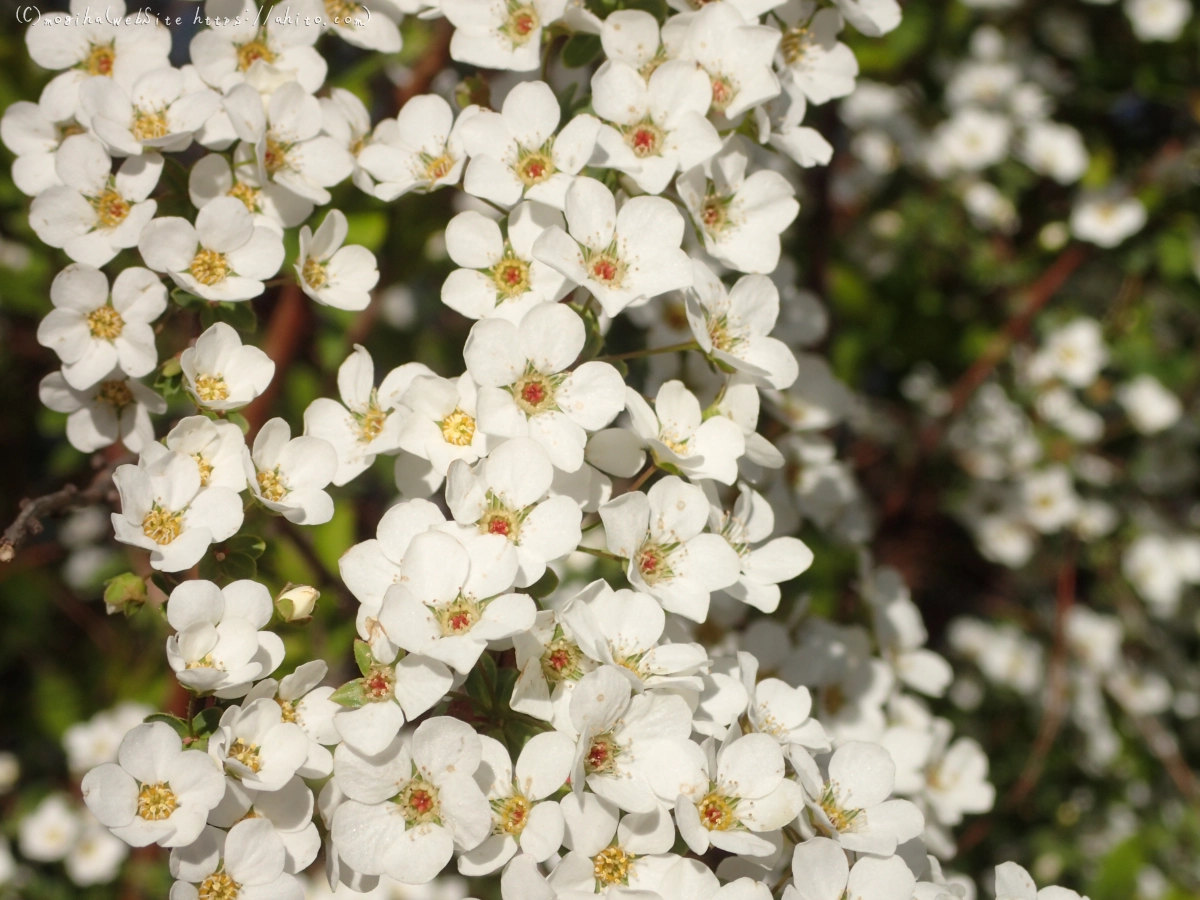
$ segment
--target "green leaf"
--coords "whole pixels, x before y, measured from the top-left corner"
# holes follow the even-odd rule
[[[366,689],[362,679],[357,679],[345,684],[329,696],[332,701],[344,707],[355,709],[362,707],[368,701]]]
[[[375,660],[369,643],[365,641],[356,639],[354,645],[353,649],[355,660],[360,672],[364,677],[368,676],[375,665]]]
[[[563,46],[562,55],[563,64],[569,68],[580,68],[588,65],[596,59],[601,53],[602,49],[600,37],[592,34],[578,33],[571,36]]]
[[[223,301],[215,305],[214,313],[217,320],[225,322],[241,332],[254,332],[257,327],[257,318],[252,307],[249,302],[233,302]]]
[[[226,541],[224,545],[227,550],[232,553],[241,553],[257,560],[265,551],[266,545],[264,540],[259,536],[250,534],[243,535],[239,534]]]
[[[224,577],[230,581],[246,579],[253,579],[257,573],[257,563],[255,558],[244,553],[231,553],[220,563]]]
[[[215,732],[218,727],[223,710],[214,706],[203,710],[194,717],[191,723],[192,733],[198,737],[205,737]]]
[[[249,422],[240,412],[227,412],[226,419],[239,427],[243,434],[247,434],[249,430]]]
[[[559,579],[554,570],[547,568],[545,572],[536,582],[525,589],[527,593],[535,599],[540,599],[545,597],[552,593],[559,586]]]
[[[167,713],[160,712],[151,714],[145,718],[144,723],[162,722],[170,726],[178,733],[181,738],[185,738],[189,736],[189,726],[187,722],[181,718]]]
[[[124,609],[127,604],[140,605],[147,599],[147,589],[145,581],[140,577],[130,572],[126,572],[112,578],[105,582],[104,601],[110,607],[116,609]]]
[[[497,682],[497,675],[495,662],[491,655],[485,652],[470,673],[464,685],[469,696],[481,712],[489,714],[495,709],[495,690]]]

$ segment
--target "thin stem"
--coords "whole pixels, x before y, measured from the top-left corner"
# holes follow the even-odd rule
[[[615,354],[597,357],[597,361],[608,362],[638,358],[660,354],[698,350],[699,346],[696,340],[663,347],[651,348],[619,354]]]
[[[576,552],[580,552],[600,558],[608,559],[619,562],[625,562],[625,558],[609,552],[583,546],[577,546]]]
[[[640,489],[645,483],[657,468],[655,463],[651,462],[643,472],[639,474],[635,481],[629,487],[625,493],[631,493]]]
[[[581,529],[581,533],[585,534],[599,527],[602,523],[601,519],[597,518],[596,520]]]

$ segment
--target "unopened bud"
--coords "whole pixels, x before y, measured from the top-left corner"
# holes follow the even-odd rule
[[[147,586],[143,579],[131,572],[127,572],[105,581],[104,599],[108,613],[113,614],[119,611],[124,611],[126,615],[130,615],[142,606],[147,600]]]
[[[281,617],[288,622],[302,623],[310,620],[317,601],[320,595],[319,591],[309,585],[288,585],[277,599],[275,605]]]

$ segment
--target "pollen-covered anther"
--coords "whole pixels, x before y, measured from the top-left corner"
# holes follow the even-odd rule
[[[396,799],[398,805],[409,827],[428,822],[437,821],[440,816],[439,794],[436,787],[418,776],[412,779]]]
[[[166,510],[155,504],[144,518],[142,524],[143,533],[154,542],[160,545],[166,545],[178,538],[182,530],[182,513]]]
[[[224,254],[207,248],[202,248],[196,254],[190,264],[189,270],[193,278],[202,285],[211,286],[225,279],[230,269],[228,262]]]
[[[593,858],[595,879],[601,885],[610,885],[626,883],[628,881],[631,856],[618,846],[610,846],[602,851]]]
[[[89,330],[93,337],[103,340],[112,340],[120,336],[124,327],[124,321],[118,310],[107,304],[92,311],[86,318]]]
[[[115,63],[116,55],[113,43],[107,44],[93,44],[84,65],[89,75],[111,77]]]
[[[115,189],[108,188],[90,201],[101,226],[108,229],[115,228],[123,222],[130,212],[130,205]]]
[[[227,757],[237,761],[256,773],[260,771],[262,764],[258,747],[245,743],[240,737],[228,748]]]
[[[200,885],[197,894],[199,900],[237,900],[241,891],[241,886],[236,882],[225,872],[216,872],[206,877]]]
[[[733,803],[727,798],[713,791],[703,798],[698,805],[698,810],[701,824],[710,831],[726,831],[736,823],[736,816]]]
[[[259,471],[256,478],[261,493],[264,498],[273,502],[279,502],[290,490],[278,469]]]
[[[512,835],[519,835],[524,829],[527,823],[530,810],[530,805],[527,799],[518,794],[497,802],[495,811],[497,821],[496,832]]]
[[[456,446],[466,446],[471,444],[476,430],[475,418],[457,407],[452,413],[439,423],[443,437],[446,442]]]
[[[168,818],[178,806],[178,801],[176,795],[167,784],[162,782],[153,784],[143,784],[139,792],[137,803],[137,815],[143,819],[151,821],[158,821]]]
[[[135,138],[140,141],[162,138],[169,134],[169,125],[164,111],[159,110],[147,113],[140,112],[135,113],[135,119],[133,125],[132,132]]]
[[[228,387],[223,376],[219,374],[215,375],[204,374],[196,376],[194,383],[197,395],[199,399],[206,402],[221,401],[228,399],[229,395]]]

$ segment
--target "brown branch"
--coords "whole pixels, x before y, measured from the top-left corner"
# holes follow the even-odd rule
[[[434,28],[429,45],[409,70],[411,77],[405,85],[396,87],[396,99],[397,109],[402,108],[412,97],[426,92],[435,77],[439,74],[449,61],[449,48],[453,30],[447,19],[438,19],[434,24]]]
[[[282,387],[288,370],[309,330],[311,321],[311,310],[308,302],[297,284],[290,282],[283,286],[269,322],[263,350],[275,364],[275,375],[265,391],[244,409],[244,415],[250,427],[248,438],[252,438],[266,421],[272,406]]]
[[[1195,775],[1181,755],[1176,741],[1154,716],[1138,716],[1131,713],[1130,717],[1149,748],[1160,761],[1180,792],[1187,801],[1194,804],[1200,799],[1200,788]]]
[[[34,498],[24,498],[19,502],[19,514],[0,539],[0,562],[7,563],[14,559],[18,548],[31,536],[39,534],[44,530],[43,519],[58,515],[73,509],[104,501],[112,488],[112,477],[117,466],[134,460],[131,454],[124,454],[100,467],[88,486],[81,490],[77,485],[69,484],[52,493]]]

